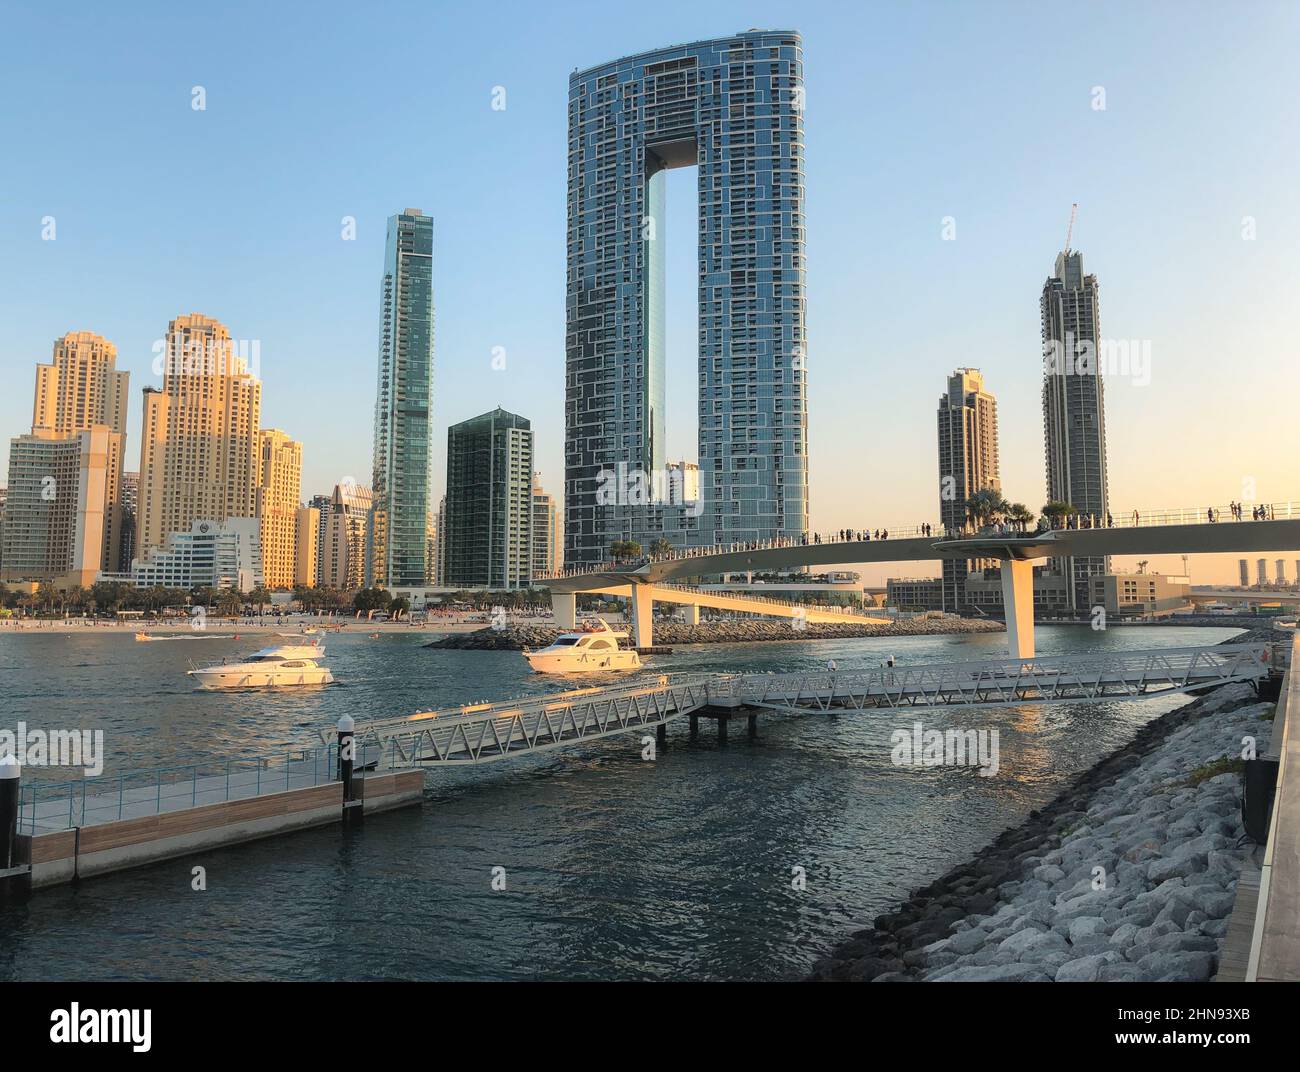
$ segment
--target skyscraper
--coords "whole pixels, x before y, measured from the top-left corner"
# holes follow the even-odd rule
[[[313,506],[302,506],[295,511],[295,558],[294,587],[312,588],[316,586],[319,572],[319,553],[320,509]]]
[[[534,473],[532,492],[532,543],[531,574],[534,579],[558,569],[558,539],[557,512],[554,498],[541,487],[540,473]]]
[[[690,545],[804,534],[808,519],[803,154],[803,80],[801,38],[791,31],[751,31],[733,36],[655,50],[573,73],[569,85],[568,219],[566,313],[565,561],[570,564],[603,560],[613,539],[651,540],[659,536]],[[665,468],[665,171],[684,166],[697,167],[698,212],[699,418],[697,436],[703,510],[601,495],[609,472],[644,473],[643,483]]]
[[[414,208],[389,218],[381,294],[381,326],[374,429],[372,518],[367,530],[366,568],[367,584],[389,587],[426,585],[428,531],[431,506],[431,422],[434,333],[432,273],[432,219]]]
[[[448,434],[445,520],[439,535],[445,546],[445,586],[464,588],[515,588],[528,586],[531,582],[533,435],[529,420],[499,409],[450,427]]]
[[[44,428],[11,439],[1,561],[5,580],[49,580],[61,588],[93,585],[99,572],[116,569],[118,548],[107,544],[108,514],[117,497],[117,476],[121,471],[122,436],[99,424],[88,429],[64,434]]]
[[[116,347],[112,342],[94,333],[82,331],[69,333],[54,342],[53,361],[48,365],[38,365],[32,424],[33,431],[43,429],[59,433],[73,433],[99,425],[107,426],[113,433],[126,434],[129,373],[115,369]]]
[[[1084,275],[1081,253],[1066,249],[1057,256],[1053,275],[1045,281],[1040,300],[1044,371],[1042,395],[1045,435],[1047,492],[1049,500],[1071,504],[1080,515],[1089,516],[1104,525],[1108,509],[1104,392],[1098,345],[1100,337],[1098,284],[1095,275]],[[1089,607],[1089,577],[1109,572],[1109,559],[1101,556],[1055,559],[1057,570],[1070,577],[1071,610]]]
[[[362,587],[365,582],[368,525],[373,515],[373,497],[371,489],[351,483],[341,483],[335,486],[330,502],[324,540],[321,546],[321,586],[347,591]]]
[[[271,588],[291,588],[297,575],[297,533],[302,461],[302,444],[289,438],[288,434],[278,429],[262,429],[259,438],[260,461],[256,502],[257,516],[260,522],[260,539],[264,584]]]
[[[72,331],[54,342],[52,363],[37,365],[31,434],[11,439],[8,496],[8,525],[3,535],[6,578],[51,579],[62,586],[93,584],[97,572],[117,570],[122,550],[124,511],[122,501],[123,463],[129,373],[115,370],[116,346],[101,335]]]
[[[1245,559],[1239,559],[1239,578],[1241,587],[1249,587],[1249,574],[1248,561]]]
[[[946,393],[940,398],[938,412],[938,437],[940,520],[944,530],[961,529],[967,519],[967,502],[975,492],[986,489],[1001,492],[996,398],[985,390],[981,373],[977,369],[961,368],[948,377]],[[969,560],[943,559],[943,607],[953,609],[965,603],[964,587],[966,578],[972,568],[984,568],[983,560],[973,567]]]
[[[165,345],[162,389],[145,388],[136,556],[141,558],[149,547],[163,547],[168,533],[187,533],[198,518],[219,524],[232,517],[255,518],[259,475],[259,432],[261,384],[248,370],[248,359],[236,346],[224,324],[194,312],[171,321]]]
[[[317,587],[324,586],[323,573],[327,542],[327,534],[332,501],[332,496],[319,494],[311,497],[307,506],[317,512],[317,532],[315,540],[315,544],[317,551],[314,574],[312,584]]]

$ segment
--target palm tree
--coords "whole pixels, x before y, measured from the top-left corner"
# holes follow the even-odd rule
[[[257,608],[259,619],[263,614],[263,609],[265,605],[271,601],[271,593],[263,586],[258,586],[249,593],[249,599]]]
[[[674,546],[666,538],[660,537],[650,543],[649,553],[655,557],[666,555],[672,552]]]
[[[1005,513],[1008,509],[1008,505],[1005,499],[995,489],[985,488],[977,491],[967,498],[966,505],[968,514],[983,527],[990,525],[997,517]]]
[[[1054,500],[1045,504],[1042,510],[1042,516],[1048,528],[1057,527],[1058,522],[1077,513],[1077,509],[1071,503]]]
[[[1026,531],[1027,525],[1035,520],[1035,514],[1024,503],[1011,503],[1007,509],[1006,514],[1007,518],[1017,526],[1021,532]]]

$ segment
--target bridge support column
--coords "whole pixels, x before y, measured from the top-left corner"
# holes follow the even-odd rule
[[[633,643],[637,648],[653,646],[653,600],[649,585],[633,584],[631,591],[630,607],[632,622]]]
[[[551,592],[550,596],[552,609],[557,627],[567,630],[575,629],[577,624],[576,607],[576,594]]]
[[[718,735],[718,743],[721,745],[727,743],[727,734],[729,717],[725,714],[721,714],[717,717]]]
[[[1001,562],[1001,576],[1003,600],[1010,655],[1018,659],[1033,659],[1035,652],[1033,592],[1033,569],[1031,560],[1006,559]]]
[[[689,604],[684,607],[685,617],[685,624],[689,626],[698,626],[700,622],[700,606],[697,604]]]
[[[656,733],[656,743],[657,749],[664,749],[667,747],[666,724],[661,723],[657,728]]]
[[[752,713],[748,715],[748,737],[753,740],[757,735],[757,715]]]
[[[692,740],[697,738],[698,736],[699,723],[697,714],[689,714],[689,725],[690,737]]]

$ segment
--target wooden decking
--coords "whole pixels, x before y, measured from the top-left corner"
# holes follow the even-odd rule
[[[1254,864],[1248,864],[1242,871],[1239,878],[1235,903],[1231,914],[1215,982],[1242,982],[1246,979],[1259,895],[1260,871]]]

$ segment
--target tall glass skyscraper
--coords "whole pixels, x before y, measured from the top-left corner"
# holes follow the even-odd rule
[[[1043,405],[1048,499],[1072,505],[1080,515],[1090,515],[1098,524],[1106,524],[1108,498],[1104,398],[1100,346],[1099,292],[1096,275],[1084,275],[1081,252],[1065,250],[1056,257],[1054,274],[1045,281],[1040,301],[1044,355]],[[1070,578],[1070,609],[1087,609],[1090,605],[1090,576],[1110,572],[1109,558],[1101,556],[1056,559],[1056,568]]]
[[[735,36],[661,49],[573,73],[570,77],[566,318],[565,561],[570,565],[604,559],[613,539],[668,540],[693,545],[800,535],[808,529],[802,51],[798,33],[754,30]],[[665,471],[665,171],[686,165],[698,168],[699,457],[702,510],[645,501],[629,483],[653,486]],[[634,474],[611,490],[609,473]]]
[[[427,537],[431,505],[431,425],[434,331],[432,272],[432,219],[414,208],[389,218],[381,296],[381,332],[374,422],[373,499],[366,548],[366,584],[392,587],[427,585]]]
[[[448,429],[446,496],[439,538],[443,541],[445,585],[460,588],[518,588],[530,585],[532,566],[532,528],[533,506],[532,473],[534,439],[529,420],[498,408],[491,412],[452,426]]]

